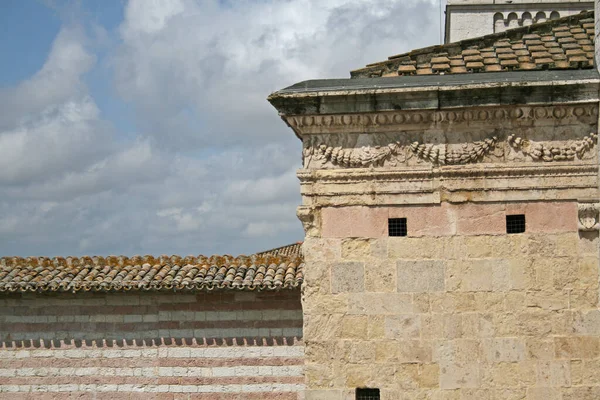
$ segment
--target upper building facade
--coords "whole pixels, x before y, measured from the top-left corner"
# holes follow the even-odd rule
[[[600,77],[594,67],[594,15],[588,12],[450,44],[411,51],[352,72],[352,79],[305,81],[270,95],[270,101],[303,143],[303,168],[298,171],[303,202],[297,213],[305,225],[303,301],[306,400],[417,399],[465,400],[470,399],[566,399],[591,400],[600,398],[600,334],[598,238],[600,202],[598,171],[598,126]]]
[[[557,0],[447,0],[445,42],[449,43],[500,32],[516,28],[572,15],[595,8],[593,1],[579,0],[569,0],[565,1]]]

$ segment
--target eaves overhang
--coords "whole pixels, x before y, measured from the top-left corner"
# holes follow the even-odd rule
[[[282,116],[301,115],[357,113],[399,110],[424,110],[466,107],[520,104],[547,104],[589,102],[598,101],[600,85],[600,76],[596,70],[558,70],[556,71],[507,72],[479,74],[393,77],[385,78],[341,79],[312,80],[301,82],[271,94],[268,99]]]

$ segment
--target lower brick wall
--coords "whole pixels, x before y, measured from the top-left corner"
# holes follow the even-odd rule
[[[297,399],[304,388],[303,368],[304,348],[302,341],[302,314],[298,290],[274,293],[228,292],[200,294],[102,294],[18,295],[0,297],[0,398],[20,399],[25,398],[164,399]]]

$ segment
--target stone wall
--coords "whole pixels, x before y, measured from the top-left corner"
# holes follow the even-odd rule
[[[587,9],[591,9],[595,6],[592,1],[524,1],[493,1],[466,0],[462,1],[448,1],[446,24],[446,43],[454,42],[500,32],[516,28],[576,14]]]
[[[382,399],[503,399],[600,399],[600,312],[598,308],[598,232],[578,232],[577,202],[469,203],[395,207],[326,207],[321,210],[321,237],[307,237],[303,249],[306,260],[304,304],[305,320],[307,399],[353,399],[356,387],[381,388]],[[387,237],[387,218],[403,218],[408,221],[408,237]],[[506,234],[505,215],[526,214],[526,233]]]
[[[263,292],[225,292],[193,294],[177,293],[153,294],[86,293],[49,295],[33,294],[0,296],[0,398],[92,398],[101,399],[129,398],[157,399],[192,398],[215,399],[260,398],[297,399],[303,388],[302,310],[299,291]]]

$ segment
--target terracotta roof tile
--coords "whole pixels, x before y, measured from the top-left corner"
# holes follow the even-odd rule
[[[359,78],[385,76],[441,74],[497,72],[501,71],[541,69],[547,68],[558,69],[580,69],[593,67],[594,49],[593,12],[589,11],[559,19],[509,30],[499,33],[448,44],[433,46],[390,57],[385,61],[375,63],[351,72],[352,77]],[[405,66],[409,63],[411,67]]]
[[[252,290],[272,290],[298,288],[303,281],[304,264],[298,243],[290,246],[251,256],[214,256],[210,257],[198,256],[181,257],[177,256],[135,256],[130,258],[121,256],[97,257],[58,257],[54,258],[38,257],[0,257],[0,292],[119,291],[195,291],[223,289]]]

